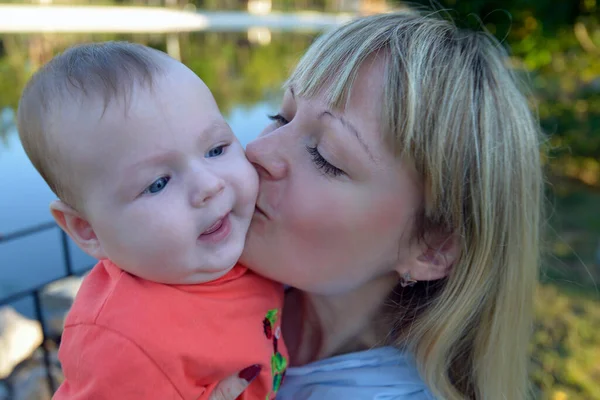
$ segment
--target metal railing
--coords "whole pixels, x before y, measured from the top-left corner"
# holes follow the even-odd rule
[[[60,233],[60,240],[62,248],[63,262],[63,272],[52,279],[43,283],[9,295],[0,299],[0,307],[5,306],[20,300],[33,297],[34,309],[34,317],[40,324],[43,335],[43,340],[40,346],[43,353],[43,360],[46,371],[46,378],[50,393],[54,393],[57,388],[57,383],[52,374],[52,370],[49,345],[51,340],[56,339],[48,337],[48,331],[46,322],[42,310],[41,293],[49,284],[68,277],[78,275],[73,269],[69,244],[69,239],[65,232],[61,229],[53,222],[48,222],[6,234],[0,234],[0,245],[12,241],[27,237],[34,234],[55,229],[59,229]],[[78,272],[83,273],[85,270]]]

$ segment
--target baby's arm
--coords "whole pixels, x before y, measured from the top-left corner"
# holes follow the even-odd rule
[[[180,400],[184,398],[167,376],[137,344],[119,333],[103,327],[91,324],[80,324],[65,328],[59,354],[65,376],[65,380],[56,393],[52,400],[90,400],[153,399],[168,400],[175,399]]]

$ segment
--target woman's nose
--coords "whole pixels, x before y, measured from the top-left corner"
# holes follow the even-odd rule
[[[288,174],[288,161],[285,155],[286,153],[285,144],[283,140],[283,133],[274,132],[258,138],[250,143],[246,147],[246,154],[248,159],[255,167],[261,179],[266,179],[277,180],[282,179]]]
[[[205,170],[198,174],[194,183],[195,190],[192,192],[191,201],[193,207],[203,207],[212,199],[218,196],[225,188],[225,181],[219,176],[208,170]]]

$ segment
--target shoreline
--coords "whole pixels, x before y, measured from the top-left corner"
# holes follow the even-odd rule
[[[199,11],[172,9],[161,7],[105,6],[7,5],[3,3],[0,7],[0,34],[13,33],[167,33],[205,31],[245,31],[252,28],[264,28],[280,31],[318,31],[350,20],[356,16],[348,13],[342,14],[332,14],[313,12],[281,13],[276,11],[261,15],[238,11],[225,12]]]

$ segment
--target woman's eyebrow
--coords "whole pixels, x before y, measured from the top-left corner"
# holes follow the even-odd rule
[[[370,158],[375,162],[375,158],[374,158],[362,136],[356,128],[349,121],[345,119],[341,116],[338,116],[329,111],[325,110],[319,115],[318,119],[320,119],[324,116],[328,116],[339,121],[343,126],[353,134],[364,149]]]

